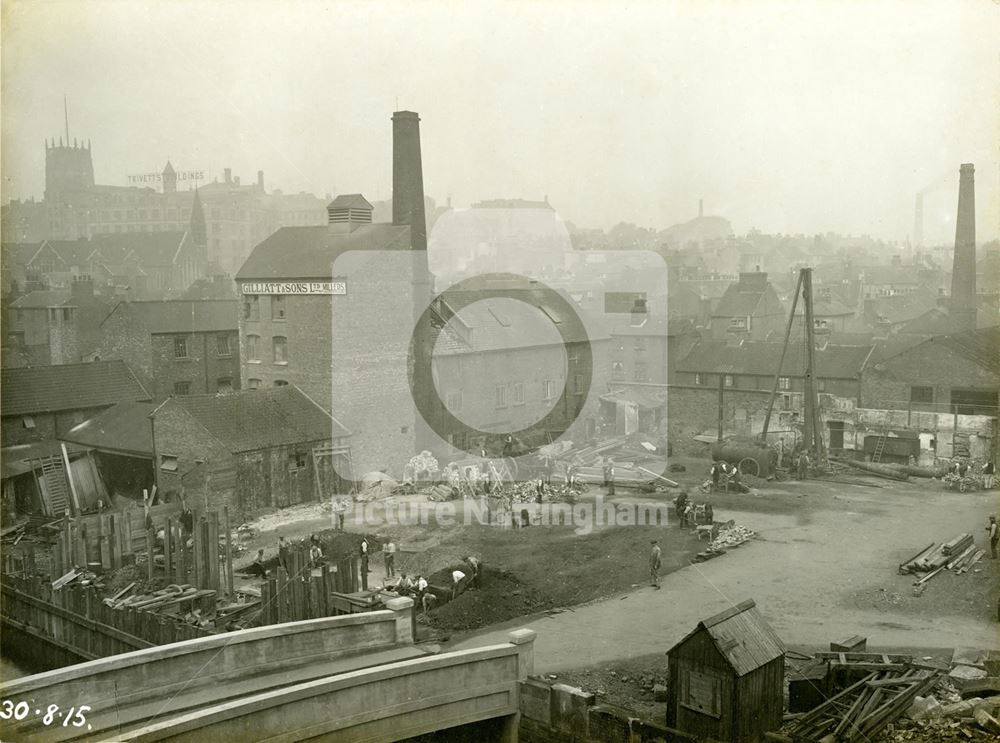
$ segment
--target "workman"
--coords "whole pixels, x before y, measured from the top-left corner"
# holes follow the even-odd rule
[[[290,548],[289,544],[283,535],[279,535],[278,542],[278,558],[279,564],[287,573],[289,572],[288,561],[288,557]]]
[[[1000,532],[998,532],[998,525],[995,516],[991,515],[989,518],[989,523],[986,529],[988,532],[992,559],[997,559],[997,552],[998,540],[1000,540]]]
[[[806,480],[808,475],[809,461],[808,455],[804,451],[799,454],[797,473],[799,480]]]
[[[712,492],[716,492],[718,488],[718,485],[720,477],[720,464],[714,461],[710,471],[712,483],[711,488]]]
[[[471,555],[466,557],[464,561],[470,566],[471,574],[470,583],[470,587],[481,588],[482,580],[482,562],[476,557]]]
[[[264,549],[257,549],[256,557],[246,573],[252,576],[256,576],[265,579],[267,578],[267,571],[264,565]]]
[[[394,560],[397,549],[396,545],[392,539],[390,539],[383,548],[384,555],[386,576],[391,578],[395,576]]]
[[[984,489],[988,490],[993,488],[995,475],[995,465],[992,460],[988,460],[982,467],[982,472],[984,480]]]
[[[361,564],[361,570],[362,574],[366,574],[370,572],[369,565],[369,544],[367,538],[363,536],[359,548],[359,553]]]
[[[657,589],[661,589],[659,572],[661,565],[661,549],[658,544],[658,540],[651,540],[651,547],[649,561],[650,577],[652,586]]]
[[[452,590],[452,599],[456,598],[458,594],[461,582],[466,578],[466,574],[460,570],[452,570],[452,577],[453,581]]]

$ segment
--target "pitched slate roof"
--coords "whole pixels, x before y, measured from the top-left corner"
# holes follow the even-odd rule
[[[10,242],[5,242],[0,245],[0,253],[3,263],[13,265],[26,266],[34,255],[38,252],[42,242],[31,243],[29,242],[20,243]]]
[[[677,363],[677,371],[688,373],[717,373],[762,376],[773,376],[776,372],[776,366],[780,358],[783,344],[779,342],[757,341],[745,341],[739,346],[729,344],[726,340],[703,339],[696,343],[689,353]],[[872,345],[840,346],[829,344],[815,352],[817,378],[836,379],[854,379],[862,370],[872,350]],[[806,353],[803,343],[789,344],[782,367],[781,376],[800,377],[805,373]]]
[[[137,257],[141,265],[147,267],[162,267],[174,265],[180,252],[189,238],[189,233],[182,231],[165,231],[163,232],[102,233],[91,236],[91,242],[101,255],[113,255],[111,251],[131,253]]]
[[[282,227],[256,246],[236,275],[236,280],[257,279],[332,279],[332,263],[341,254],[349,251],[410,250],[410,226],[379,223],[360,226],[350,233],[338,232],[326,225],[291,227]]]
[[[96,449],[130,455],[153,457],[153,441],[149,415],[154,408],[154,404],[150,402],[122,402],[113,406],[71,429],[60,439]]]
[[[712,313],[712,317],[738,317],[758,314],[762,316],[784,313],[784,309],[773,288],[768,282],[766,273],[743,273],[737,282],[730,284],[719,303]]]
[[[901,327],[898,332],[904,334],[937,335],[951,333],[954,329],[954,322],[947,307],[935,307],[911,320]],[[976,325],[978,329],[989,328],[1000,324],[1000,315],[994,310],[978,307],[976,317]]]
[[[340,194],[328,205],[328,209],[357,209],[374,210],[373,205],[367,201],[362,194]]]
[[[442,317],[447,323],[437,342],[435,353],[450,355],[474,352],[509,350],[562,344],[564,336],[566,342],[579,342],[607,337],[607,331],[603,324],[580,308],[575,306],[575,316],[552,302],[543,289],[507,290],[506,296],[494,296],[488,289],[470,292],[452,292],[454,299],[471,296],[474,301],[461,307],[456,318],[452,318],[451,307],[444,307]],[[571,305],[575,305],[570,298],[565,298]]]
[[[159,301],[120,302],[104,322],[117,313],[130,314],[139,320],[152,334],[165,333],[219,332],[238,329],[238,302],[234,300],[169,300]]]
[[[41,309],[53,307],[70,306],[74,306],[73,298],[70,291],[66,290],[34,290],[20,297],[10,304],[12,307],[18,309]]]
[[[151,400],[150,396],[122,360],[14,369],[3,369],[0,373],[0,412],[3,416],[39,414],[49,412],[109,406],[122,401]]]
[[[698,623],[695,629],[668,651],[668,656],[698,632],[706,631],[720,653],[728,662],[737,676],[743,676],[784,655],[785,649],[782,641],[757,610],[753,600],[748,600]]]
[[[162,405],[180,407],[232,452],[252,451],[282,445],[322,441],[351,435],[349,431],[294,385],[218,395],[193,395],[172,397]]]

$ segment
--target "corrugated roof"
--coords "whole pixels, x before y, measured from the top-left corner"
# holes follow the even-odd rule
[[[781,356],[783,342],[745,341],[740,345],[731,345],[726,340],[703,339],[698,342],[685,357],[678,362],[676,371],[690,373],[718,373],[744,375],[771,376],[775,374],[778,361]],[[830,379],[854,379],[861,372],[872,349],[872,345],[846,346],[829,344],[815,352],[816,377]],[[803,343],[790,343],[782,366],[781,376],[800,377],[804,375],[806,363],[806,352]]]
[[[743,676],[784,655],[785,649],[782,641],[759,613],[753,600],[748,600],[703,621],[674,647],[680,646],[696,633],[703,630],[711,637],[717,649],[730,664],[737,676]]]
[[[232,452],[251,451],[282,445],[328,440],[351,435],[349,431],[294,385],[217,395],[196,395],[172,397],[163,405],[181,408]]]
[[[152,457],[153,453],[152,433],[149,416],[155,405],[150,402],[121,402],[73,428],[62,436],[62,440],[101,450],[124,454]]]
[[[410,250],[410,226],[380,223],[360,226],[350,233],[338,232],[326,225],[294,227],[282,227],[256,246],[237,274],[236,280],[260,279],[331,279],[333,260],[346,251]]]
[[[138,319],[152,334],[163,333],[221,332],[238,329],[239,306],[237,300],[168,300],[162,301],[120,302],[106,320],[116,313],[127,313]]]
[[[109,406],[124,401],[151,400],[150,396],[122,360],[60,365],[16,369],[3,369],[0,373],[0,412],[3,416],[39,414],[49,412]]]

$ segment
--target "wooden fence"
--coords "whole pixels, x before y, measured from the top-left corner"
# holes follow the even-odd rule
[[[15,628],[87,660],[110,656],[140,649],[214,634],[211,630],[186,624],[170,616],[129,608],[113,609],[104,603],[99,590],[93,586],[53,589],[50,582],[38,576],[23,578],[5,575],[0,583],[0,593],[3,599],[0,609],[0,619]]]
[[[279,565],[276,577],[265,581],[261,587],[261,624],[270,624],[324,617],[379,607],[362,607],[363,602],[360,598],[352,602],[335,594],[349,594],[358,592],[360,588],[358,557],[346,557],[333,564],[324,564],[314,571],[310,566],[307,551],[289,550],[287,557],[287,571]],[[352,603],[357,604],[357,608],[352,608]]]

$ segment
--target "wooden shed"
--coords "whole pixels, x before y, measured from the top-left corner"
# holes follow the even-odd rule
[[[754,601],[748,600],[700,622],[695,629],[668,651],[668,697],[666,715],[667,726],[701,737],[736,743],[750,743],[763,740],[765,732],[778,729],[783,721],[784,648],[781,641],[756,609]]]

